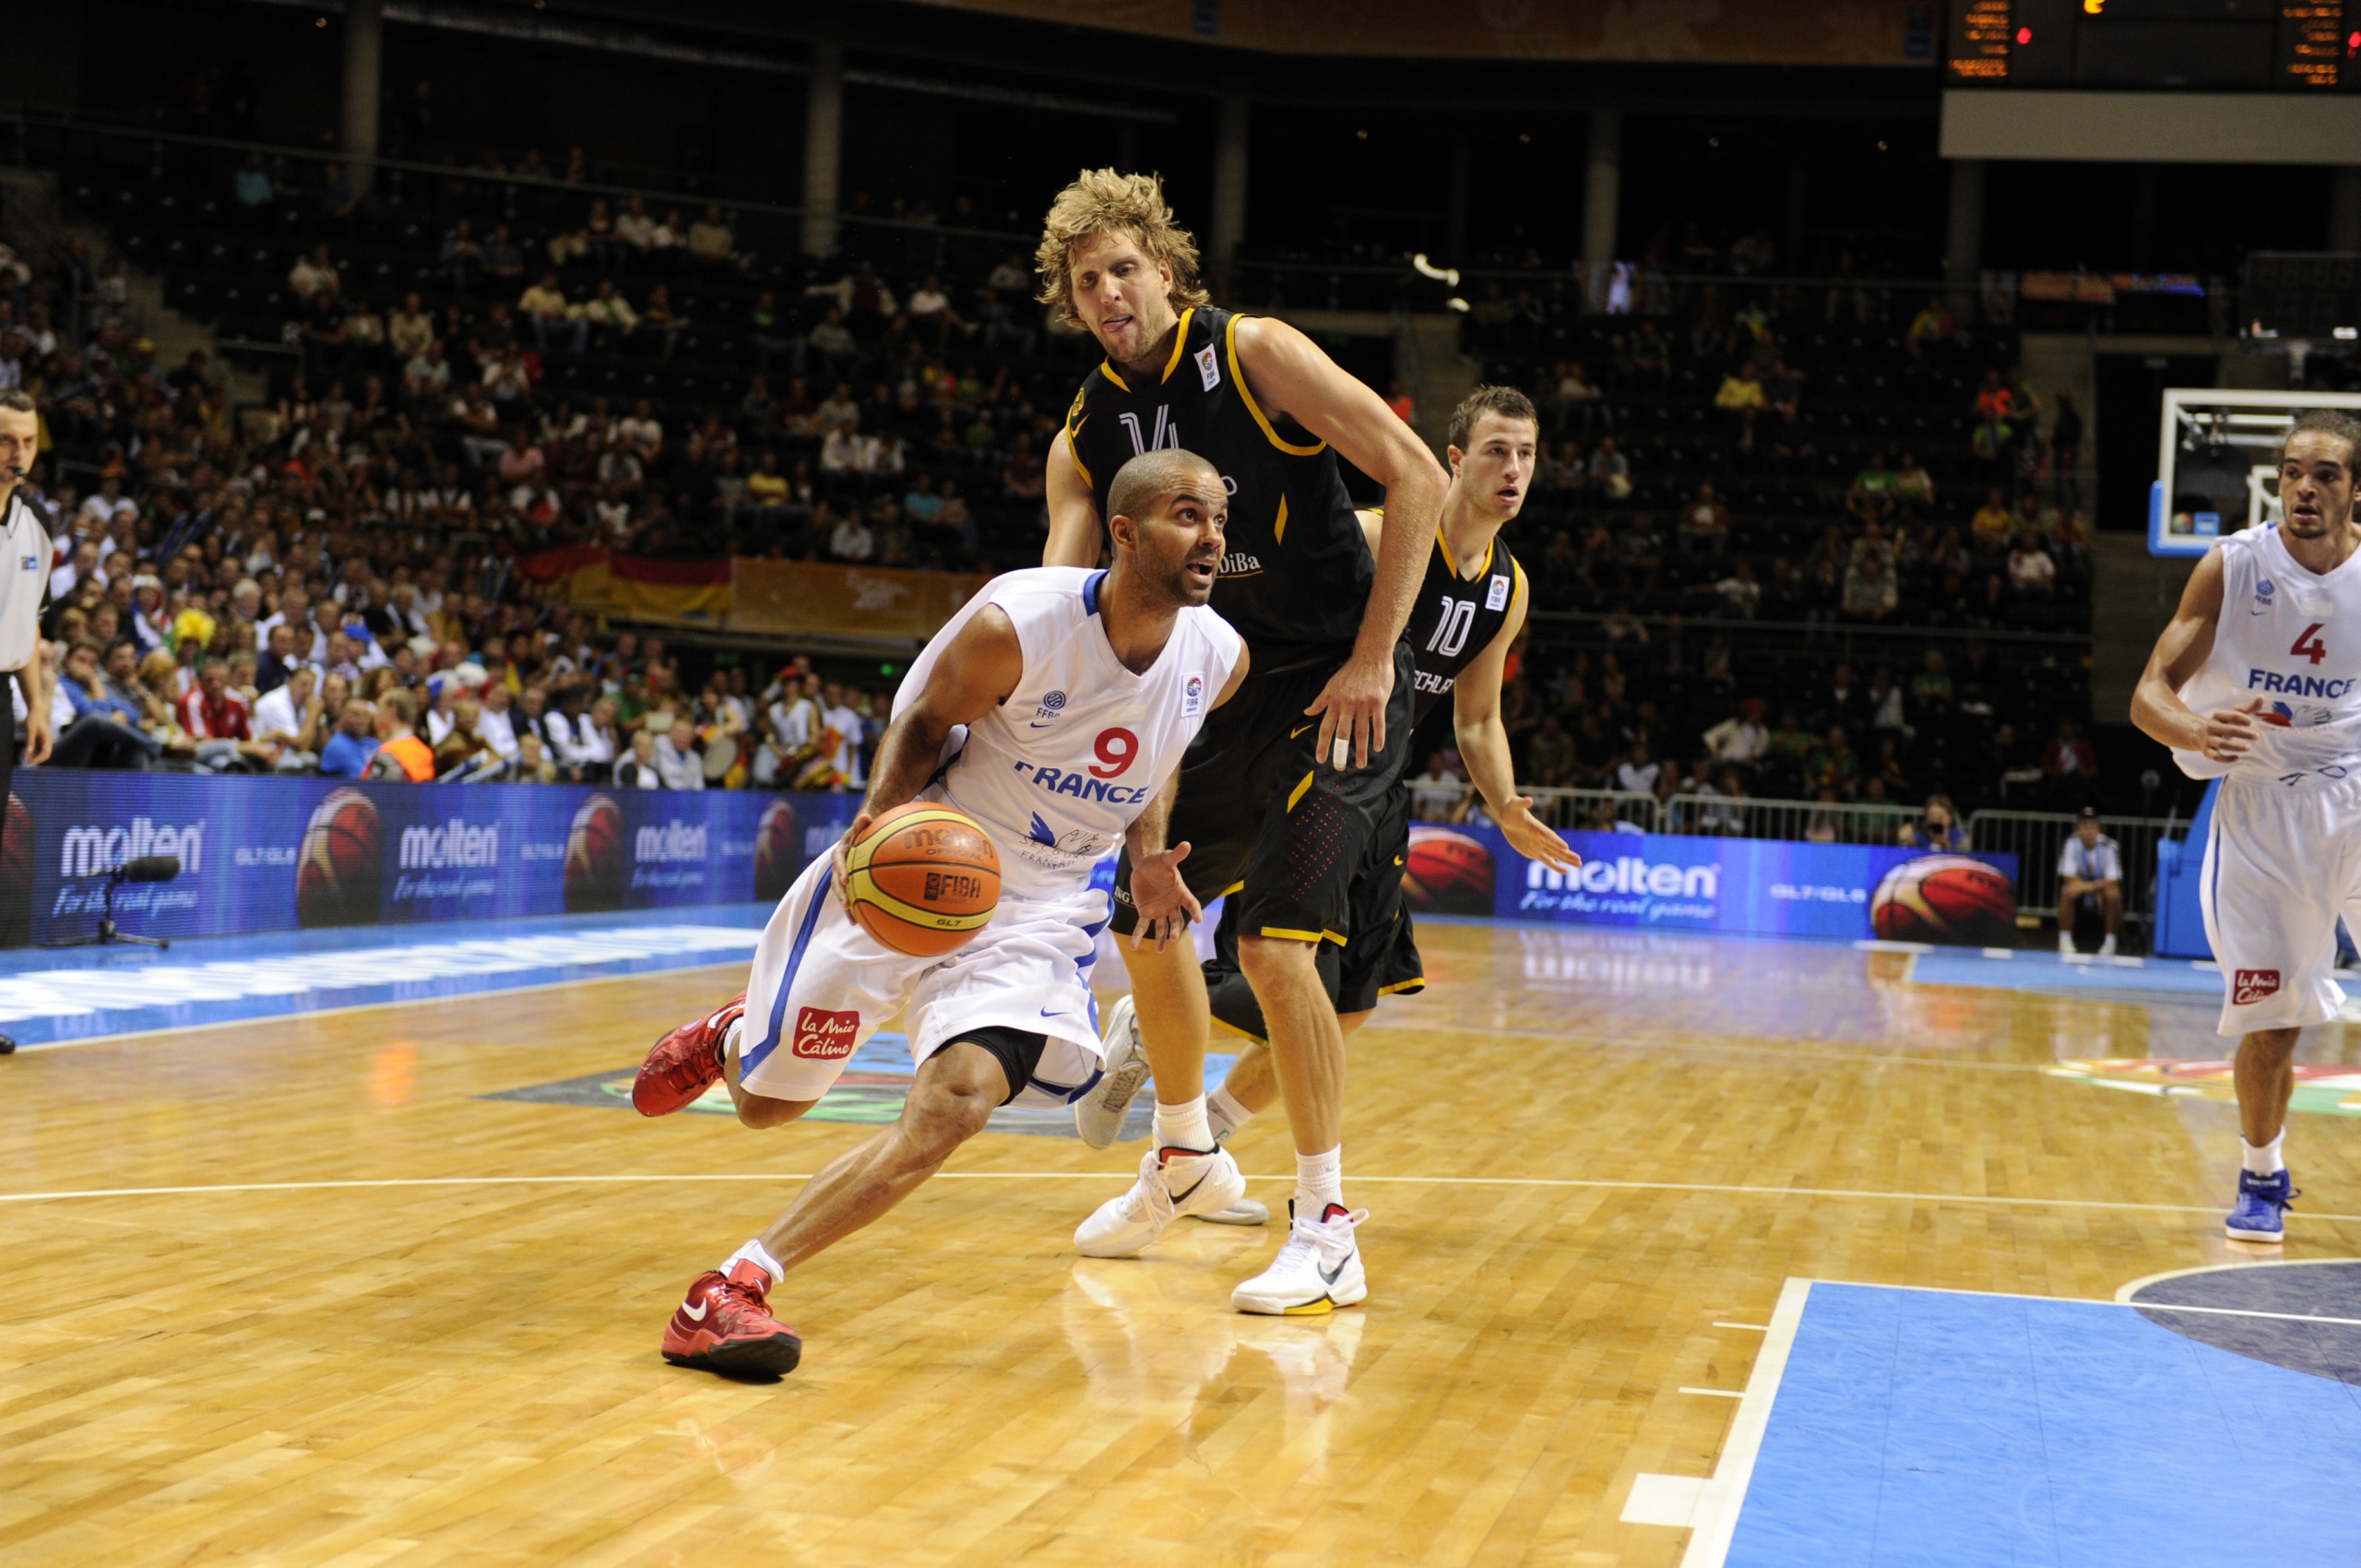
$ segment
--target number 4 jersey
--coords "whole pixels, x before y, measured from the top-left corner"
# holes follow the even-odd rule
[[[996,710],[952,734],[934,784],[938,794],[984,825],[1001,855],[1004,885],[1025,897],[1051,897],[1086,886],[1095,862],[1113,849],[1172,772],[1239,663],[1243,645],[1239,634],[1209,607],[1183,608],[1156,663],[1136,675],[1117,659],[1098,611],[1107,571],[1035,567],[993,578],[937,633],[911,668],[895,699],[897,717],[924,688],[949,642],[989,604],[1007,614],[1019,638],[1025,668],[1015,690]]]
[[[2175,750],[2175,761],[2192,778],[2231,777],[2294,785],[2345,778],[2361,769],[2361,552],[2325,576],[2318,576],[2293,560],[2276,527],[2243,529],[2222,540],[2223,601],[2210,657],[2178,694],[2196,712],[2208,714],[2260,700],[2261,740],[2236,765],[2210,761],[2200,753]]]

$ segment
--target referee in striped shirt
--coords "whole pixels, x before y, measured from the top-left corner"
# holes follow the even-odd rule
[[[19,389],[0,390],[0,674],[13,673],[28,710],[22,760],[29,766],[46,761],[53,743],[51,696],[41,655],[40,616],[50,578],[52,542],[41,513],[32,502],[25,481],[38,451],[39,420],[32,397]],[[10,726],[0,737],[0,806],[5,806],[18,748],[8,705],[0,702],[0,722]]]

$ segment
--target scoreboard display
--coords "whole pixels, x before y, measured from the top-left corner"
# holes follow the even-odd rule
[[[2308,92],[2361,91],[2361,0],[1956,0],[1951,10],[1946,80],[1957,88],[2084,88]]]

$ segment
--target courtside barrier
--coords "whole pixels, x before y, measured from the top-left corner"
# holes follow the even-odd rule
[[[113,900],[125,930],[163,937],[226,935],[314,927],[521,916],[773,899],[845,830],[859,802],[856,795],[654,790],[585,786],[382,784],[316,778],[30,768],[16,773],[0,868],[0,940],[13,945],[87,933],[94,925],[109,869],[139,855],[176,855],[184,873],[171,884],[123,886]]]

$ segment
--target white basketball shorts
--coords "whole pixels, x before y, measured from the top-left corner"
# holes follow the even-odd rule
[[[1088,983],[1097,936],[1112,912],[1105,892],[1084,885],[1063,899],[1027,898],[1004,893],[991,921],[964,946],[944,957],[912,957],[884,947],[850,919],[832,885],[832,862],[825,856],[807,867],[775,909],[753,956],[740,1047],[742,1085],[762,1097],[801,1101],[818,1099],[833,1085],[856,1050],[896,1013],[904,1013],[914,1063],[919,1063],[969,1029],[997,1027],[1045,1035],[1049,1041],[1033,1076],[1008,1103],[1023,1109],[1055,1109],[1085,1095],[1099,1077],[1101,1056],[1097,1009]]]
[[[2225,780],[2216,799],[2201,871],[2201,893],[2205,929],[2226,987],[2218,1033],[2235,1038],[2255,1030],[2308,1026],[2338,1017],[2345,994],[2334,978],[2335,922],[2341,913],[2361,933],[2361,778],[2290,785],[2234,777]]]

